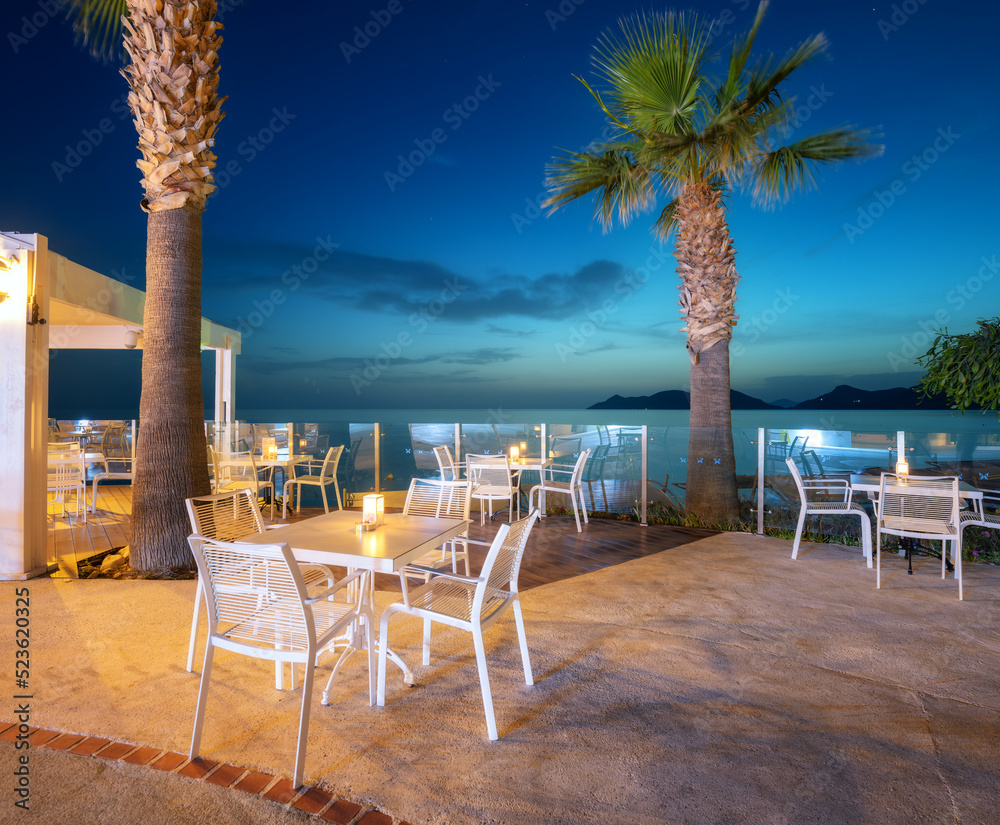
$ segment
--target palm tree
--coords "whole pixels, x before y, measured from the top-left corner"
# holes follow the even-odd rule
[[[622,19],[620,35],[604,34],[596,47],[594,63],[603,91],[581,80],[610,121],[611,139],[586,151],[566,153],[550,165],[548,206],[554,209],[596,191],[595,214],[606,232],[616,218],[626,225],[634,214],[652,207],[660,194],[669,198],[652,228],[662,240],[673,235],[680,279],[680,306],[691,364],[691,401],[687,493],[687,510],[707,522],[732,522],[739,516],[731,422],[729,343],[737,319],[735,250],[726,220],[725,196],[734,191],[750,191],[758,203],[768,204],[785,199],[792,190],[814,183],[814,166],[877,154],[866,130],[835,128],[783,145],[776,144],[795,128],[794,100],[785,98],[778,88],[791,72],[824,53],[827,43],[823,34],[810,38],[783,58],[768,56],[749,62],[751,48],[768,5],[761,1],[749,33],[734,39],[731,55],[718,81],[708,74],[715,56],[710,26],[678,12]]]
[[[214,134],[223,115],[218,94],[218,49],[221,43],[214,0],[71,0],[77,32],[97,51],[113,51],[119,24],[125,27],[124,47],[129,59],[122,72],[130,88],[128,98],[138,135],[144,196],[140,205],[148,215],[140,427],[136,448],[136,474],[133,482],[131,564],[142,573],[171,567],[194,568],[186,540],[189,531],[184,499],[209,492],[201,376],[200,340],[202,244],[202,210],[214,187],[212,175]]]

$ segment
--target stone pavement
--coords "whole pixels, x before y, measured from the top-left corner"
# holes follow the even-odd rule
[[[797,561],[790,560],[790,541],[729,533],[529,591],[522,597],[536,685],[524,685],[511,618],[500,621],[486,637],[500,741],[487,741],[471,643],[464,633],[436,630],[431,666],[419,666],[420,624],[400,617],[390,625],[391,644],[413,664],[419,686],[410,690],[391,670],[385,708],[369,708],[363,658],[351,658],[338,677],[328,708],[314,697],[304,790],[288,787],[300,696],[273,688],[273,667],[220,653],[213,670],[202,762],[186,759],[199,675],[184,671],[195,582],[49,580],[0,583],[11,616],[15,587],[30,587],[32,671],[30,774],[31,811],[14,808],[15,727],[0,735],[0,761],[8,790],[0,790],[0,822],[153,823],[165,822],[278,823],[333,821],[362,825],[441,823],[693,823],[844,823],[995,823],[1000,805],[1000,567],[967,564],[965,601],[959,602],[955,580],[940,578],[940,561],[918,557],[912,577],[899,557],[888,558],[882,591],[855,548],[805,543]],[[0,717],[14,722],[15,702]],[[379,592],[379,607],[394,596]]]

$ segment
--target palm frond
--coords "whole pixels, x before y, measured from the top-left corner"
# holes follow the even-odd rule
[[[675,228],[677,223],[677,218],[676,214],[679,203],[679,198],[675,197],[664,207],[653,226],[653,230],[655,237],[660,240],[666,242]]]
[[[652,180],[648,171],[636,162],[630,153],[619,148],[607,148],[603,153],[570,153],[552,163],[546,183],[552,194],[542,205],[552,212],[568,202],[597,191],[599,195],[595,201],[594,214],[606,232],[616,217],[626,225],[635,213],[647,209],[654,199]]]
[[[71,21],[76,38],[86,47],[94,57],[106,61],[121,59],[124,53],[121,36],[122,32],[121,18],[127,14],[126,0],[59,0],[66,9],[67,18]]]
[[[704,77],[703,66],[711,55],[707,28],[699,25],[697,18],[675,13],[668,13],[622,19],[620,23],[620,35],[603,34],[594,55],[594,63],[598,74],[608,85],[607,94],[614,117],[629,124],[633,131],[682,131],[692,129],[696,120]]]
[[[717,109],[721,110],[727,108],[743,90],[742,78],[752,46],[769,4],[766,0],[762,0],[759,5],[751,29],[744,35],[734,37],[733,47],[729,63],[728,73],[726,78],[716,92]]]
[[[753,161],[753,195],[757,202],[767,204],[783,201],[796,189],[809,188],[817,181],[813,171],[816,165],[877,156],[881,153],[883,147],[872,142],[874,135],[870,130],[846,128],[835,128],[807,137],[788,145],[760,153]]]
[[[828,42],[825,36],[821,33],[805,41],[780,60],[775,61],[773,56],[763,59],[751,70],[746,82],[745,107],[750,110],[773,105],[777,94],[778,87],[791,73],[826,53]]]

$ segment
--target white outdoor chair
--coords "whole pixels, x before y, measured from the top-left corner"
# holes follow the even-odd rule
[[[403,514],[469,520],[471,486],[467,480],[447,481],[432,479],[413,478],[404,503]],[[464,560],[465,576],[470,574],[468,544],[489,546],[489,542],[468,539],[467,532],[461,536],[421,557],[402,569],[405,575],[427,581],[433,569],[450,566],[451,572],[458,573],[458,560]]]
[[[960,529],[963,535],[963,542],[965,528],[971,526],[992,529],[1000,529],[1000,495],[984,493],[982,500],[975,502],[972,509],[961,509],[960,514]]]
[[[267,529],[255,496],[251,489],[244,489],[186,499],[185,503],[193,534],[211,540],[231,542],[262,533]],[[303,563],[299,565],[303,580],[307,587],[321,586],[330,588],[336,580],[332,569],[324,565],[312,563]],[[198,626],[204,591],[204,580],[199,576],[194,603],[186,671],[192,672],[193,668]],[[280,663],[276,663],[276,689],[283,689],[283,675]],[[291,667],[291,688],[295,688],[295,673]]]
[[[78,520],[82,514],[84,523],[87,518],[87,504],[85,453],[75,444],[49,443],[47,451],[47,493],[55,493],[55,500],[61,505],[62,517],[66,517],[66,499],[69,493],[74,493],[76,500],[76,513]]]
[[[273,467],[258,467],[251,451],[237,451],[231,452],[217,451],[210,448],[214,467],[214,493],[220,493],[249,488],[259,499],[265,490],[270,490],[270,518],[274,520],[275,508],[275,492],[273,478]]]
[[[572,506],[578,532],[582,531],[580,520],[580,512],[582,511],[584,523],[588,523],[588,517],[581,480],[585,464],[590,454],[590,449],[585,449],[579,455],[574,465],[568,465],[548,464],[543,467],[541,473],[541,483],[532,487],[529,493],[529,510],[533,507],[532,498],[538,491],[540,500],[540,491],[561,493],[569,496]]]
[[[374,702],[376,690],[374,665],[373,615],[369,605],[359,598],[357,602],[332,601],[330,596],[356,581],[357,594],[365,593],[367,571],[356,571],[321,593],[310,595],[288,544],[264,545],[213,541],[193,535],[189,541],[197,563],[209,608],[209,633],[199,690],[190,753],[192,759],[199,755],[214,652],[218,648],[250,657],[305,666],[300,717],[292,785],[300,787],[303,778],[314,673],[321,653],[352,627],[359,631],[363,624],[367,644],[369,676],[369,702]]]
[[[494,741],[498,736],[486,663],[483,634],[509,607],[513,609],[526,684],[533,685],[533,679],[517,585],[518,574],[526,543],[539,513],[533,510],[527,517],[509,525],[501,525],[478,577],[463,576],[444,570],[434,570],[428,582],[410,591],[405,574],[400,577],[403,590],[402,599],[388,606],[381,616],[377,704],[381,706],[385,703],[386,666],[388,646],[388,621],[394,613],[403,613],[424,619],[423,650],[423,664],[430,664],[431,622],[437,622],[472,633],[489,738]]]
[[[520,516],[518,488],[514,483],[509,461],[506,455],[493,456],[483,455],[468,455],[466,459],[467,474],[471,485],[471,497],[480,501],[481,524],[485,524],[485,512],[484,505],[488,505],[490,519],[493,519],[493,501],[505,501],[508,508],[508,522],[512,521],[516,499]]]
[[[329,512],[329,505],[327,495],[327,487],[332,484],[335,490],[338,511],[343,509],[337,474],[338,465],[344,448],[342,444],[329,449],[324,459],[305,462],[291,465],[291,476],[283,486],[282,518],[287,517],[287,506],[292,487],[295,485],[297,494],[295,505],[295,513],[299,512],[303,486],[318,487],[321,491],[325,514]]]
[[[104,430],[101,441],[100,448],[103,469],[94,473],[92,480],[91,513],[96,513],[96,502],[98,485],[101,481],[124,480],[130,481],[134,480],[134,461],[128,441],[126,426],[122,424],[111,424]]]
[[[441,475],[441,479],[445,481],[458,481],[461,477],[461,471],[462,465],[456,463],[453,459],[450,449],[447,445],[444,445],[433,448],[433,452],[437,461]]]
[[[869,568],[873,567],[871,524],[868,513],[862,505],[852,501],[852,491],[849,483],[846,479],[802,478],[793,458],[788,457],[785,462],[794,481],[800,498],[800,508],[791,558],[796,559],[799,551],[801,538],[807,515],[846,515],[860,517],[863,554]]]
[[[879,495],[876,556],[877,560],[877,588],[881,588],[881,539],[883,534],[920,540],[942,541],[942,578],[946,578],[947,546],[950,541],[954,560],[955,576],[959,584],[959,599],[963,599],[961,556],[961,533],[958,477],[952,476],[935,477],[915,476],[903,476],[882,472]]]

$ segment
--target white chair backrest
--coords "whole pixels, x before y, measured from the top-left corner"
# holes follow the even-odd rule
[[[793,459],[790,457],[784,460],[787,466],[796,486],[802,504],[807,505],[807,498],[801,475]]]
[[[228,638],[261,645],[279,647],[285,650],[306,650],[315,634],[312,612],[305,604],[307,593],[299,567],[287,545],[243,544],[209,540],[200,536],[191,536],[189,540],[204,587],[209,608],[210,632],[214,635],[223,631]]]
[[[532,527],[539,517],[538,510],[533,510],[528,516],[511,524],[502,524],[494,539],[482,568],[474,599],[474,616],[478,609],[488,591],[516,591],[518,575],[526,544]]]
[[[217,484],[228,485],[243,485],[258,493],[259,478],[253,454],[248,451],[226,452],[214,451]]]
[[[248,488],[212,495],[188,498],[185,502],[193,534],[213,540],[224,541],[236,541],[254,533],[264,532],[265,526],[255,496]]]
[[[436,479],[413,478],[411,481],[404,504],[403,514],[408,515],[416,515],[445,518],[455,518],[468,519],[470,511],[470,484],[466,481],[444,481]]]
[[[85,483],[86,475],[85,454],[77,448],[76,450],[56,451],[50,450],[47,455],[47,483],[49,487],[74,487]]]
[[[483,487],[512,489],[512,479],[510,469],[509,460],[506,455],[493,456],[483,455],[468,455],[466,458],[469,478],[472,484],[474,493],[477,488]]]
[[[334,447],[329,448],[324,459],[320,474],[320,477],[325,480],[331,480],[335,478],[340,459],[344,449],[344,445],[339,445]]]
[[[903,476],[882,472],[881,477],[879,499],[879,524],[896,529],[908,529],[920,532],[952,534],[959,529],[959,505],[958,478],[954,476],[931,477],[913,476]]]
[[[571,480],[571,485],[575,487],[580,482],[584,467],[591,452],[592,451],[588,448],[581,452],[575,464]]]
[[[450,449],[446,444],[432,449],[438,464],[442,480],[449,481],[457,480],[459,477]]]

